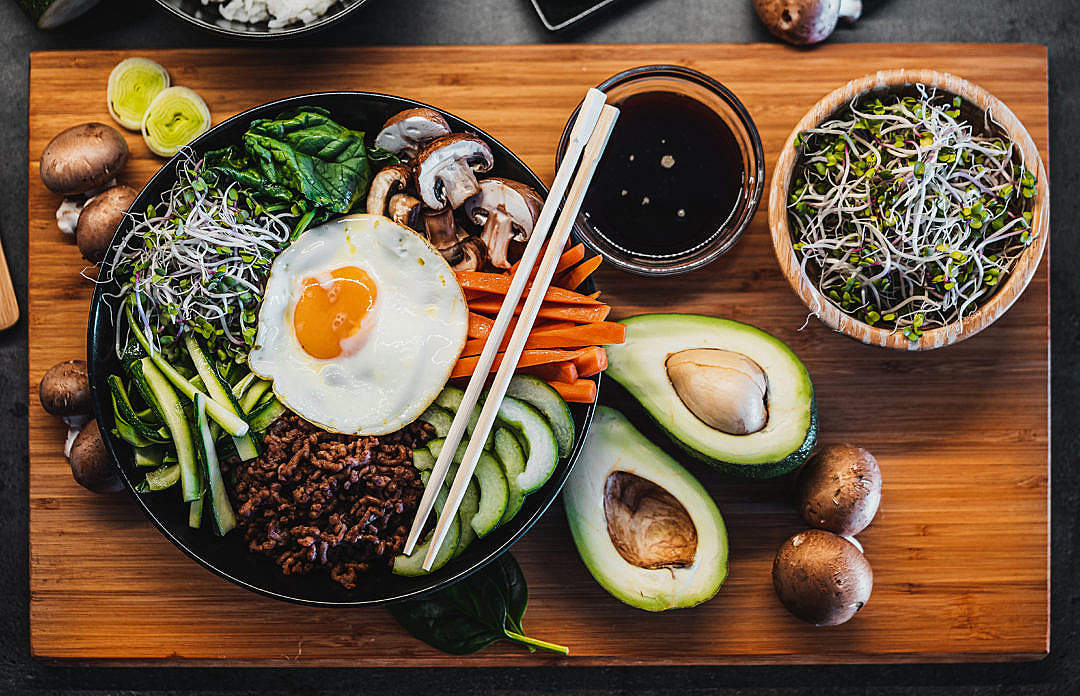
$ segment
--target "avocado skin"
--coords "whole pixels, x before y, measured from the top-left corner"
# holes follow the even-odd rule
[[[817,442],[818,428],[816,397],[812,397],[811,402],[809,427],[805,438],[801,446],[781,460],[756,464],[738,464],[711,458],[694,449],[682,441],[672,432],[659,423],[648,409],[642,409],[657,426],[677,447],[698,461],[731,475],[746,478],[764,479],[777,477],[787,474],[801,466],[813,450]]]

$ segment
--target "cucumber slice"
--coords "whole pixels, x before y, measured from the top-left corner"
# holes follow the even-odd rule
[[[453,555],[454,559],[461,555],[465,550],[478,536],[471,525],[479,509],[480,499],[480,490],[475,477],[470,480],[458,510],[458,519],[460,530],[460,537]]]
[[[219,464],[214,441],[207,419],[205,398],[198,393],[195,398],[195,412],[203,455],[204,478],[208,485],[208,495],[215,531],[220,536],[224,536],[236,526],[236,518],[226,488]]]
[[[395,575],[408,576],[420,576],[428,573],[423,569],[422,565],[431,543],[431,532],[423,542],[417,545],[410,556],[399,555],[394,559],[392,571]],[[459,520],[456,515],[432,564],[431,572],[438,570],[451,560],[456,549],[460,536],[460,527]],[[448,495],[448,490],[442,486],[436,499],[435,509],[437,514],[443,509]]]
[[[501,467],[496,459],[486,452],[481,452],[474,474],[473,480],[479,484],[480,493],[479,508],[471,521],[471,527],[478,537],[484,537],[498,525],[507,507],[508,495],[508,487],[506,478]]]
[[[429,472],[434,466],[435,462],[435,458],[428,449],[423,448],[412,449],[412,461],[415,468],[423,472]]]
[[[145,357],[132,365],[132,369],[145,380],[153,395],[156,408],[161,414],[177,451],[183,500],[188,501],[198,500],[202,493],[202,483],[199,473],[195,447],[189,422],[176,392],[151,358]]]
[[[427,447],[431,455],[437,459],[442,449],[445,442],[445,438],[437,438],[427,443]],[[463,459],[467,446],[467,442],[463,441],[459,444],[453,460],[454,464],[459,464]],[[447,478],[450,478],[449,473]]]
[[[146,473],[145,480],[136,487],[138,491],[158,491],[167,489],[175,485],[180,480],[180,469],[178,464],[174,464],[170,466],[164,466]]]
[[[257,406],[248,414],[250,427],[253,432],[261,432],[265,430],[278,418],[286,411],[285,406],[279,402],[276,398],[273,398],[265,403]]]
[[[509,522],[519,511],[524,501],[525,493],[517,483],[517,478],[525,469],[525,456],[520,444],[517,439],[508,428],[502,427],[495,432],[495,454],[501,465],[506,476],[508,488],[508,499],[505,511],[499,522],[500,525]]]
[[[196,500],[190,502],[188,523],[190,528],[197,529],[201,527],[203,512],[204,497],[201,497]]]
[[[538,410],[523,401],[507,396],[500,406],[499,417],[504,423],[513,428],[514,432],[521,437],[527,457],[525,470],[518,475],[516,484],[526,494],[536,490],[546,482],[555,470],[558,460],[558,448],[552,428]]]
[[[226,406],[238,417],[242,418],[246,411],[242,410],[230,386],[220,375],[217,370],[195,338],[193,334],[189,333],[185,337],[185,345],[188,353],[211,399],[215,400]],[[239,458],[243,461],[248,461],[259,456],[259,449],[255,441],[251,436],[250,427],[248,432],[241,436],[235,436],[233,441]]]
[[[574,422],[567,403],[556,390],[538,377],[527,375],[516,375],[511,378],[507,391],[507,395],[526,402],[542,413],[553,430],[558,447],[559,458],[567,458],[572,451],[575,434]]]
[[[452,413],[456,413],[460,405],[464,395],[463,391],[455,387],[446,386],[436,398],[434,403],[440,407],[446,409]]]
[[[271,386],[271,381],[260,380],[253,383],[244,393],[239,402],[241,407],[246,414],[252,411],[262,398],[269,390]]]
[[[454,417],[453,413],[437,405],[432,404],[419,416],[419,420],[423,421],[431,425],[435,429],[437,438],[445,438],[449,430]]]
[[[249,372],[231,387],[234,397],[240,399],[251,385],[257,381],[258,381],[258,377],[253,373]]]

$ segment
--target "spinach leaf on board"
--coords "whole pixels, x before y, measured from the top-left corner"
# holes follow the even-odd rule
[[[516,559],[507,553],[459,583],[417,600],[391,605],[389,609],[394,618],[413,636],[442,651],[453,654],[467,654],[475,652],[498,640],[510,640],[528,646],[531,652],[537,647],[565,654],[569,653],[568,648],[525,636],[522,622],[528,599],[527,585]]]
[[[259,119],[251,122],[242,137],[242,144],[206,153],[206,164],[209,171],[236,181],[276,201],[294,204],[302,211],[316,210],[319,219],[352,211],[366,195],[373,173],[373,166],[397,160],[391,155],[379,150],[367,151],[364,142],[364,133],[344,127],[331,119],[328,111],[315,106],[281,113],[275,119]]]

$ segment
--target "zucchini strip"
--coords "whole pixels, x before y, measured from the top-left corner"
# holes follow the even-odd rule
[[[151,358],[146,357],[134,364],[134,369],[139,371],[152,392],[158,408],[162,415],[177,451],[178,462],[183,501],[191,501],[198,499],[202,493],[202,486],[189,422],[179,398],[176,392]]]
[[[195,412],[203,453],[204,474],[208,485],[208,495],[212,517],[217,535],[224,536],[236,526],[236,519],[220,468],[214,441],[208,424],[205,398],[200,394],[195,397]]]
[[[164,466],[146,473],[144,481],[139,483],[136,487],[139,492],[152,491],[161,491],[172,487],[180,480],[180,472],[178,463],[168,466]]]
[[[242,418],[244,414],[230,387],[222,378],[193,335],[189,333],[185,337],[185,345],[198,374],[211,398],[227,405],[235,416]],[[259,453],[258,447],[252,438],[249,426],[248,432],[243,435],[233,437],[237,453],[242,461],[247,461],[258,457]]]

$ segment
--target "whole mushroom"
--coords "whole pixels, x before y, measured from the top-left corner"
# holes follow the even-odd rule
[[[861,551],[851,541],[827,531],[812,529],[794,535],[782,544],[774,560],[772,576],[775,591],[782,604],[799,619],[820,626],[838,625],[850,620],[868,601],[872,591],[873,573],[870,565]]]
[[[474,135],[459,133],[441,137],[427,144],[417,155],[415,167],[416,184],[422,201],[430,210],[439,211],[447,207],[457,209],[469,198],[479,192],[480,188],[476,178],[476,172],[488,172],[494,165],[494,155],[485,141]]]
[[[123,485],[111,458],[106,449],[96,419],[86,424],[75,438],[69,456],[70,467],[75,481],[92,492],[99,493],[113,492],[121,490]]]
[[[366,201],[366,212],[371,214],[384,215],[388,212],[389,201],[392,195],[408,190],[411,179],[411,171],[406,165],[394,164],[383,168],[372,179]]]
[[[70,360],[56,364],[45,373],[39,384],[39,398],[43,408],[52,415],[62,417],[89,415],[92,411],[92,401],[87,366],[85,360]]]
[[[491,264],[497,268],[508,269],[512,265],[509,255],[511,241],[526,242],[531,236],[534,224],[543,205],[543,200],[535,190],[518,182],[498,177],[493,177],[479,182],[479,191],[465,202],[465,214],[475,223],[483,227],[480,238],[486,248]]]
[[[116,129],[102,123],[85,123],[62,131],[49,142],[42,153],[40,161],[40,175],[44,184],[54,192],[66,196],[81,195],[105,185],[113,179],[128,159],[129,151],[126,141]]]
[[[104,259],[110,243],[126,212],[134,202],[138,194],[131,186],[119,185],[108,189],[90,199],[80,213],[76,229],[76,242],[84,258],[92,264],[98,264]]]
[[[882,476],[877,460],[865,449],[847,444],[825,446],[810,458],[798,475],[796,483],[796,498],[799,511],[803,519],[808,525],[833,532],[842,536],[850,536],[860,533],[872,522],[880,504],[882,492]]]
[[[442,136],[451,134],[452,130],[449,124],[441,114],[429,108],[416,108],[403,111],[389,118],[375,138],[376,147],[394,154],[406,160],[414,159],[424,145],[433,140]]]
[[[862,15],[862,0],[754,0],[754,7],[759,17],[767,29],[775,36],[792,44],[801,45],[815,44],[825,40],[832,34],[839,20],[854,22]]]

